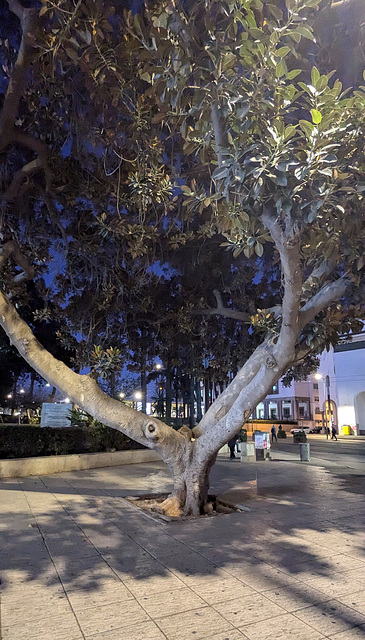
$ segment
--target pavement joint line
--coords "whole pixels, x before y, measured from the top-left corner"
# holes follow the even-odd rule
[[[83,632],[75,612],[70,601],[66,590],[62,581],[59,573],[51,553],[45,537],[42,531],[26,494],[18,479],[18,482],[24,495],[24,497],[28,505],[29,510],[34,520],[44,545],[48,553],[51,562],[58,577],[60,584],[71,609],[72,613],[75,617],[76,623],[84,639],[86,638]]]
[[[23,488],[22,490],[30,511],[35,522],[48,553],[68,602],[84,640],[87,640],[80,624],[76,613],[68,596],[68,594],[53,558],[43,533],[38,523]],[[87,535],[86,535],[72,515],[67,510],[62,503],[60,503],[62,507],[72,521],[73,520],[84,536],[111,570],[119,581],[126,588],[133,598],[143,609],[151,621],[158,626],[157,622],[153,619],[143,606],[143,605],[138,599],[130,590],[123,580],[119,576],[100,551],[95,546]],[[46,488],[48,493],[54,497],[60,502],[57,497],[47,486],[43,481],[43,478],[39,477],[39,478]],[[141,546],[133,537],[127,534],[132,541]],[[88,500],[79,492],[79,494],[85,501],[87,504]],[[163,633],[162,629],[159,630]]]

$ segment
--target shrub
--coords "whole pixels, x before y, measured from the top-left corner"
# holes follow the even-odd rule
[[[278,430],[277,433],[277,438],[286,438],[287,436],[287,435],[283,428],[282,430]]]
[[[298,431],[293,434],[293,443],[305,443],[307,440],[306,435],[304,431]]]
[[[144,447],[121,433],[104,426],[95,430],[86,427],[42,428],[38,426],[24,425],[0,426],[0,459],[17,458],[82,453],[103,452],[111,449],[120,450],[140,449]]]

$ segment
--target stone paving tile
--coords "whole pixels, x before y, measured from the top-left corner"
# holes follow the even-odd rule
[[[166,592],[143,596],[139,598],[139,602],[141,605],[153,619],[175,614],[206,606],[207,603],[191,590],[189,588],[183,587],[183,588],[171,590]]]
[[[355,580],[363,586],[364,588],[365,584],[365,563],[361,563],[357,562],[358,566],[359,567],[351,569],[343,573],[344,578],[350,580]]]
[[[365,624],[365,616],[335,600],[331,600],[308,608],[296,611],[295,615],[304,622],[325,635],[332,635],[337,632],[341,632],[359,625]]]
[[[2,624],[2,640],[83,640],[83,636],[78,625],[74,615],[71,613],[58,616],[31,620],[23,619],[21,623],[8,626]]]
[[[263,621],[242,627],[242,631],[249,640],[287,640],[291,638],[298,640],[319,640],[326,637],[289,613],[272,619]]]
[[[147,613],[143,609],[135,600],[129,600],[127,601],[117,602],[101,605],[96,608],[79,609],[75,612],[79,623],[85,636],[101,633],[119,628],[124,626],[137,624],[149,620]]]
[[[167,591],[179,589],[185,586],[181,580],[168,571],[161,575],[152,575],[137,579],[124,579],[124,583],[136,598],[140,600],[144,597],[153,594],[159,593],[163,594]]]
[[[134,624],[131,628],[130,626],[86,637],[86,640],[166,640],[166,636],[161,631],[154,622],[146,622],[144,623]]]
[[[214,605],[214,609],[220,613],[224,617],[237,627],[243,627],[243,625],[270,619],[288,612],[281,607],[271,601],[261,594],[258,593],[243,602],[241,598],[227,601]]]
[[[1,585],[1,592],[2,602],[9,602],[21,600],[27,598],[42,601],[47,601],[54,598],[64,598],[64,591],[59,580],[58,580],[51,584],[40,580],[36,581],[34,580],[28,582],[16,583],[9,585]]]
[[[40,619],[46,619],[51,616],[60,616],[66,614],[72,613],[69,602],[65,595],[63,598],[59,597],[49,597],[46,601],[40,600],[34,597],[30,598],[24,597],[18,600],[7,601],[6,598],[2,600],[1,609],[1,622],[3,626],[9,626],[18,624],[20,620],[30,621]]]
[[[287,612],[291,613],[299,609],[305,608],[324,601],[328,600],[328,596],[323,592],[304,584],[298,584],[295,588],[291,587],[284,587],[264,592],[266,597],[275,603],[284,608]]]
[[[328,636],[328,640],[364,640],[365,636],[365,626],[360,626],[334,635]]]
[[[101,605],[130,600],[135,599],[131,593],[120,580],[111,578],[98,585],[93,588],[83,590],[77,589],[67,589],[67,596],[69,599],[74,610],[85,609],[89,607],[97,607]]]
[[[247,640],[247,636],[245,635],[240,631],[236,629],[232,631],[227,631],[220,633],[212,635],[209,635],[205,637],[201,640]]]
[[[272,590],[273,586],[279,587],[288,586],[292,586],[294,589],[297,584],[297,579],[280,570],[265,563],[260,563],[253,567],[243,565],[239,563],[228,571],[235,577],[239,579],[248,586],[260,592],[264,592],[266,590]]]
[[[227,637],[229,637],[229,632],[234,629],[231,624],[210,607],[198,609],[161,618],[159,618],[155,621],[169,640],[200,640],[207,637],[207,632],[211,632],[209,637],[225,632]]]
[[[252,588],[245,585],[240,581],[220,571],[218,575],[206,576],[194,576],[190,578],[181,578],[191,589],[209,604],[212,605],[236,598],[250,598],[255,592]]]
[[[346,574],[342,573],[333,573],[328,576],[320,576],[307,578],[305,577],[301,578],[302,581],[312,587],[324,591],[329,596],[337,597],[338,593],[346,594],[350,594],[363,589],[363,585],[351,578],[346,578]]]
[[[365,594],[364,590],[360,590],[362,591],[357,592],[347,595],[340,594],[336,597],[341,603],[350,607],[362,614],[365,615]]]

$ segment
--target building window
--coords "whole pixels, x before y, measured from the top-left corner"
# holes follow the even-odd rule
[[[318,390],[319,388],[318,383],[313,383],[313,389]]]
[[[320,414],[321,412],[320,408],[319,407],[318,405],[316,408],[315,406],[315,414]]]
[[[302,419],[304,416],[304,408],[303,406],[299,406],[299,415]]]
[[[314,400],[315,402],[319,402],[319,396],[314,396]]]
[[[285,418],[289,418],[291,415],[290,408],[286,407],[284,407],[283,410],[283,417]]]

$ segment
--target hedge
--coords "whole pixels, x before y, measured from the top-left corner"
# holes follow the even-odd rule
[[[81,453],[103,452],[113,450],[124,450],[143,449],[144,447],[120,432],[105,426],[96,428],[77,427],[52,428],[27,425],[10,425],[4,426],[0,425],[0,459],[20,458]]]

